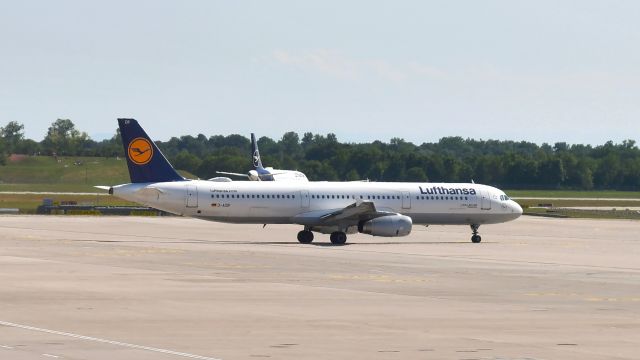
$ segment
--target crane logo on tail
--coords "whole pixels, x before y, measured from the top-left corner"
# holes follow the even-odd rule
[[[253,154],[253,163],[254,167],[258,167],[259,165],[260,160],[260,156],[258,150],[255,150]]]
[[[153,149],[152,145],[148,139],[142,138],[136,138],[129,143],[128,150],[128,157],[134,164],[139,165],[144,165],[150,162],[153,157]]]

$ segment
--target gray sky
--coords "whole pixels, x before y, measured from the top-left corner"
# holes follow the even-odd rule
[[[41,141],[49,125],[57,118],[68,118],[94,138],[110,137],[115,131],[117,117],[136,117],[154,138],[164,140],[176,135],[250,133],[277,138],[287,131],[323,133],[334,132],[340,141],[358,142],[402,137],[417,144],[453,135],[476,138],[601,144],[608,140],[639,139],[640,126],[640,2],[636,1],[257,1],[20,1],[0,1],[0,127],[12,120],[25,123],[27,137]]]

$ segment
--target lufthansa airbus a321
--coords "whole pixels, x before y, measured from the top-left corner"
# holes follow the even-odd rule
[[[297,235],[298,242],[307,243],[313,242],[314,232],[329,234],[333,244],[345,244],[348,234],[360,232],[374,236],[397,237],[409,235],[414,224],[425,225],[466,225],[471,227],[472,242],[481,242],[478,232],[480,225],[501,223],[517,219],[522,213],[522,208],[502,191],[494,187],[479,184],[461,183],[350,182],[306,182],[242,181],[219,182],[202,180],[188,180],[179,175],[134,118],[118,120],[132,183],[103,188],[114,196],[178,215],[220,222],[252,224],[297,224],[304,228]]]

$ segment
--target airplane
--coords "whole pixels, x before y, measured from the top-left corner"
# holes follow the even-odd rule
[[[471,241],[478,244],[481,240],[478,230],[481,225],[501,223],[517,219],[522,213],[522,208],[502,191],[494,187],[472,183],[344,182],[289,182],[267,181],[215,182],[203,180],[188,180],[179,175],[136,120],[123,118],[118,120],[126,156],[131,183],[112,186],[99,186],[114,196],[178,215],[206,220],[230,223],[259,224],[296,224],[303,227],[296,237],[300,243],[312,243],[315,232],[329,235],[332,244],[344,244],[347,240],[347,234],[362,233],[374,236],[397,237],[410,235],[413,225],[469,225],[472,233]],[[145,152],[134,149],[151,149]]]
[[[252,157],[252,161],[254,169],[245,174],[220,171],[216,171],[217,174],[245,177],[252,181],[298,181],[309,182],[305,174],[299,171],[274,169],[271,167],[263,167],[256,139],[254,133],[251,133]]]

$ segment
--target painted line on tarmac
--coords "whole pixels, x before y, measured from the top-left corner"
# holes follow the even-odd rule
[[[22,191],[0,191],[0,194],[13,195],[64,195],[87,196],[109,196],[109,194],[104,192],[44,192]]]
[[[122,342],[99,338],[87,336],[71,333],[47,329],[30,326],[3,321],[0,321],[0,325],[33,331],[57,335],[90,341],[102,343],[135,349],[172,355],[188,358],[202,360],[221,360],[221,359],[192,354],[164,349],[145,346]]]

